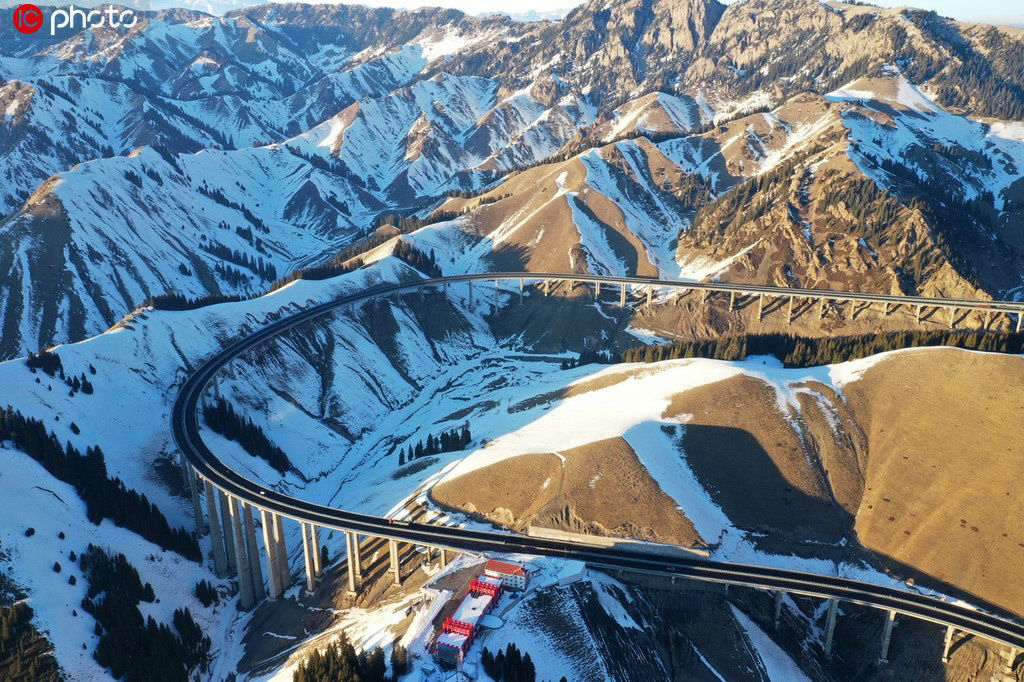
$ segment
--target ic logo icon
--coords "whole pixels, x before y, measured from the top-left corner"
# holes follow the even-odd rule
[[[36,6],[32,4],[22,4],[15,9],[12,18],[14,27],[22,34],[32,34],[39,30],[44,22],[44,17],[42,11]]]

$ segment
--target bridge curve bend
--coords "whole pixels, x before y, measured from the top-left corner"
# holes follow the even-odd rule
[[[932,622],[947,627],[946,653],[954,631],[973,634],[1010,647],[1009,665],[1024,646],[1024,624],[1010,613],[993,613],[911,591],[833,576],[681,556],[652,555],[635,549],[593,546],[572,541],[391,520],[326,506],[285,495],[246,478],[219,460],[199,435],[198,405],[206,387],[221,368],[252,348],[299,325],[337,309],[372,298],[461,283],[471,287],[477,281],[516,281],[521,292],[525,282],[552,282],[620,285],[621,305],[630,286],[646,288],[648,301],[654,288],[700,290],[745,295],[795,296],[828,300],[880,301],[901,305],[948,307],[1005,313],[1024,318],[1024,302],[930,299],[830,291],[556,273],[512,273],[469,274],[379,285],[294,313],[232,342],[204,362],[182,384],[171,411],[171,431],[182,456],[183,470],[192,498],[198,532],[204,530],[203,503],[205,499],[215,569],[221,574],[232,572],[238,574],[241,606],[248,609],[266,594],[277,599],[291,582],[282,521],[299,522],[304,551],[306,586],[311,591],[321,570],[317,529],[330,528],[346,533],[349,589],[357,590],[361,572],[359,535],[367,535],[389,541],[396,580],[400,577],[395,543],[404,542],[441,550],[442,563],[448,551],[487,552],[515,552],[579,560],[603,567],[763,589],[782,595],[786,592],[829,600],[826,649],[830,648],[835,604],[842,600],[887,611],[881,660],[885,659],[892,619],[898,614]],[[260,518],[264,559],[260,559],[253,512]],[[263,564],[268,572],[269,593],[264,589]]]

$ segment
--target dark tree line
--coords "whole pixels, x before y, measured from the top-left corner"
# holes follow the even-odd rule
[[[215,402],[203,404],[203,417],[206,424],[214,431],[222,435],[229,440],[236,441],[251,455],[265,459],[275,470],[283,474],[291,468],[291,464],[283,450],[271,442],[261,428],[248,419],[237,414],[232,405],[222,398],[216,398]]]
[[[520,652],[514,643],[510,643],[505,650],[501,650],[495,655],[485,647],[481,657],[481,664],[485,672],[497,682],[536,682],[536,669],[529,654]]]
[[[394,677],[389,678],[384,654],[380,648],[376,648],[369,652],[358,653],[343,633],[340,638],[323,650],[317,649],[300,665],[293,675],[293,682],[386,682],[396,679],[408,670],[408,658],[405,649],[396,644],[392,652],[391,660]]]
[[[404,447],[399,450],[399,466],[421,457],[434,455],[440,453],[458,451],[462,450],[473,440],[468,425],[464,425],[461,429],[454,429],[443,432],[438,436],[431,434],[427,435],[426,443],[422,440],[418,441],[415,446]]]
[[[436,261],[433,250],[425,253],[402,239],[398,239],[393,252],[394,256],[431,277],[438,277],[442,276],[442,272]]]
[[[140,602],[153,602],[156,597],[150,584],[143,584],[137,571],[121,553],[113,557],[91,543],[80,559],[80,565],[90,584],[81,607],[97,621],[96,632],[100,639],[92,656],[116,678],[122,678],[129,682],[155,681],[182,682],[188,680],[189,672],[197,668],[205,672],[209,659],[211,641],[202,631],[187,608],[175,610],[173,617],[174,630],[150,617],[144,619],[138,607]]]
[[[86,505],[88,520],[98,525],[103,518],[109,518],[118,526],[126,528],[166,550],[172,550],[193,561],[202,559],[198,544],[192,534],[181,528],[172,528],[157,506],[149,501],[146,496],[126,487],[120,479],[108,477],[103,453],[99,447],[88,447],[83,455],[69,443],[63,447],[53,432],[47,433],[44,423],[33,418],[26,418],[9,406],[0,412],[0,441],[8,440],[43,466],[50,474],[72,486]]]
[[[52,377],[59,371],[63,370],[61,359],[57,353],[47,350],[42,350],[37,353],[29,353],[26,362],[27,366],[31,369],[40,369],[48,375]]]
[[[217,257],[245,268],[265,281],[272,281],[278,278],[276,268],[272,263],[265,262],[262,258],[253,257],[243,252],[229,248],[218,242],[213,244],[203,244],[201,248]]]
[[[0,679],[12,682],[54,682],[60,679],[57,663],[52,654],[52,646],[35,628],[31,622],[33,611],[25,602],[19,602],[7,607],[0,607]]]
[[[243,296],[235,295],[211,294],[195,298],[191,298],[175,292],[169,292],[162,294],[152,295],[144,301],[143,306],[153,307],[158,310],[179,311],[192,310],[215,304],[230,302],[239,302],[247,299]]]
[[[654,362],[672,359],[697,357],[727,360],[739,360],[749,356],[772,355],[789,367],[810,367],[848,361],[888,351],[906,348],[943,346],[990,352],[1017,354],[1024,353],[1024,333],[1014,333],[946,330],[942,331],[902,331],[827,338],[815,338],[781,334],[736,335],[653,346],[644,346],[627,349],[620,358],[626,362]]]

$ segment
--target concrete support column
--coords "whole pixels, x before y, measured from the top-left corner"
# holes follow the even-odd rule
[[[758,321],[761,321],[763,318],[764,294],[760,294],[758,300],[758,306],[757,311]]]
[[[824,650],[826,655],[830,655],[832,647],[838,607],[838,600],[833,598],[828,600],[828,607],[826,615],[825,631]]]
[[[826,309],[827,299],[821,298],[819,301],[819,319],[824,319],[826,315]]]
[[[794,300],[794,296],[789,296],[788,302],[787,313],[787,323],[792,323],[793,319]]]
[[[890,310],[890,306],[889,302],[885,301],[883,301],[882,308],[882,316],[886,318],[889,314]]]
[[[275,522],[276,516],[266,510],[260,510],[262,533],[268,571],[269,595],[270,599],[279,599],[283,591],[280,570],[280,561],[277,554],[278,546],[275,535]]]
[[[251,506],[247,503],[241,501],[243,526],[246,540],[247,552],[247,560],[250,567],[254,598],[256,602],[262,601],[266,594],[263,581],[262,571],[256,539],[255,529]]]
[[[393,539],[389,539],[390,568],[393,576],[394,582],[398,586],[401,582],[401,568],[400,564],[398,542]]]
[[[520,278],[519,281],[519,289],[520,299],[522,298],[524,290],[525,282],[524,283],[524,278]]]
[[[197,536],[202,536],[204,529],[204,521],[200,497],[199,486],[197,481],[195,472],[188,464],[183,461],[186,482],[192,503]]]
[[[224,576],[228,569],[224,542],[214,490],[209,480],[204,481],[207,501],[209,525],[214,561],[215,570],[218,576]]]
[[[230,507],[230,498],[222,491],[218,491],[220,501],[221,515],[225,528],[225,541],[228,571],[231,573],[237,572],[237,562],[236,549],[232,539],[230,527],[231,512]]]
[[[543,280],[543,292],[546,298],[549,294],[549,284],[550,284],[548,280]]]
[[[785,592],[780,590],[774,593],[774,603],[773,624],[775,629],[777,630],[779,625]]]
[[[281,515],[274,515],[273,522],[274,535],[277,546],[277,550],[276,554],[278,559],[279,577],[281,584],[282,590],[286,589],[290,586],[291,582],[290,566],[283,526],[283,521]]]
[[[239,600],[242,610],[249,610],[255,603],[255,596],[253,588],[252,577],[245,545],[241,519],[241,511],[239,501],[232,498],[227,498],[231,522],[231,535],[236,556],[239,582]]]
[[[473,284],[472,280],[468,280],[468,304],[471,310],[474,308],[473,288]]]
[[[311,545],[309,524],[302,522],[300,529],[303,545],[305,574],[306,580],[306,589],[308,593],[313,593],[315,586],[315,579],[314,568],[312,558],[312,549]]]
[[[984,321],[983,329],[987,331],[991,327],[992,311],[986,311]]]
[[[359,554],[358,535],[352,532],[346,531],[346,553],[348,573],[349,591],[354,594],[359,588],[362,580],[361,571],[361,564]]]
[[[956,317],[957,309],[952,307],[950,310],[949,325],[950,330],[951,329],[955,328]]]
[[[424,297],[423,293],[424,287],[422,286],[417,286],[417,291],[419,302],[421,305],[423,303],[423,299]]]
[[[1020,652],[1019,648],[1011,647],[1003,652],[1002,654],[1004,661],[1003,673],[1008,676],[1012,676],[1014,671],[1016,660]]]
[[[1024,312],[1020,312],[1017,316],[1016,331],[1018,333],[1022,331],[1022,321],[1024,321]]]
[[[318,526],[314,524],[311,527],[311,541],[313,549],[313,563],[315,575],[319,578],[322,574],[323,568],[321,558],[321,544],[319,540]]]
[[[954,635],[955,635],[955,628],[952,626],[947,626],[944,638],[944,643],[941,661],[944,663],[948,663],[949,659],[949,654]]]
[[[922,316],[922,310],[923,306],[917,304],[916,309],[916,323],[920,324]]]
[[[857,301],[852,299],[850,301],[850,319],[855,321],[857,312]]]
[[[595,299],[599,299],[601,294],[601,283],[602,282],[599,281],[595,282],[595,293],[594,295]]]
[[[888,651],[891,638],[891,634],[895,623],[896,611],[889,610],[887,614],[883,627],[882,640],[880,654],[878,660],[879,664],[884,664],[888,662]]]
[[[735,291],[731,291],[730,293],[729,304],[729,309],[730,311],[734,310],[735,306]]]
[[[446,549],[440,549],[440,563],[442,568],[446,567],[448,562],[448,555]]]
[[[626,292],[627,284],[623,282],[624,283],[620,283],[620,301],[619,303],[620,307],[625,307],[626,303]]]
[[[647,305],[651,305],[652,301],[653,291],[653,286],[648,284],[647,289]]]
[[[499,280],[495,278],[494,283],[494,303],[497,307],[500,291],[500,287]]]

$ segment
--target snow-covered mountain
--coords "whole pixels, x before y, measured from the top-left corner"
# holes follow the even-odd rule
[[[1,352],[8,356],[100,331],[145,297],[172,289],[189,296],[261,290],[270,264],[278,274],[329,258],[389,213],[446,216],[469,209],[485,217],[501,210],[479,206],[509,196],[537,219],[560,216],[544,238],[514,225],[459,220],[516,247],[516,261],[606,272],[642,271],[646,262],[666,276],[713,274],[818,284],[970,294],[1012,292],[1020,286],[1019,126],[1024,98],[1016,62],[1021,38],[1006,29],[960,24],[926,13],[794,0],[721,5],[711,0],[583,4],[559,22],[518,22],[502,16],[479,18],[439,9],[412,12],[344,5],[268,4],[214,17],[195,10],[155,10],[129,31],[101,29],[27,38],[2,22],[0,105],[6,112],[0,135],[7,216],[0,225],[4,328]],[[848,217],[836,207],[815,211],[816,199],[864,191],[864,179],[902,206],[888,212],[904,246],[890,254],[866,232],[832,250],[832,232]],[[757,189],[771,205],[773,256],[764,258],[763,225],[746,220],[746,233],[717,237],[715,198],[733,212],[727,189],[775,170],[775,189]],[[501,259],[473,240],[473,251],[447,258],[475,268]],[[912,205],[939,194],[943,210],[925,216]],[[552,239],[571,213],[578,233]],[[593,196],[571,182],[585,169]],[[781,202],[785,184],[798,183],[788,209]],[[923,230],[934,247],[922,252],[913,236]],[[115,246],[107,264],[88,254],[103,252]],[[984,253],[994,242],[999,257],[988,263]],[[556,181],[564,170],[571,184],[564,191]],[[742,113],[766,109],[774,114],[742,118]],[[802,155],[817,161],[778,165]],[[801,99],[805,89],[827,99]]]

